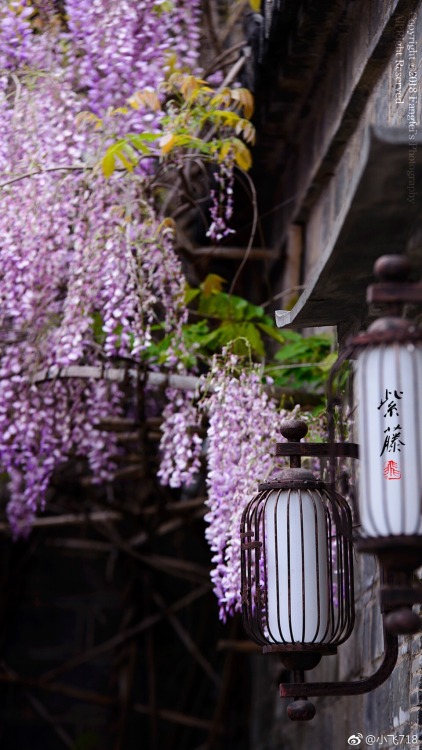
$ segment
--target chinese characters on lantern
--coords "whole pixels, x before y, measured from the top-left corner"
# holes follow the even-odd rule
[[[383,417],[385,421],[384,437],[384,441],[380,455],[391,453],[395,454],[401,452],[401,446],[406,445],[402,439],[402,428],[400,424],[399,402],[403,396],[403,391],[391,390],[385,389],[385,398],[381,397],[378,410],[382,410]],[[384,477],[389,480],[401,478],[401,472],[399,469],[397,461],[390,459],[384,463]]]

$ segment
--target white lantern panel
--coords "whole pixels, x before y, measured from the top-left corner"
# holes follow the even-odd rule
[[[293,643],[322,643],[329,640],[328,626],[329,618],[329,583],[327,553],[327,524],[325,510],[318,493],[310,491],[273,490],[266,501],[265,510],[265,537],[267,572],[267,616],[269,641]]]
[[[411,344],[393,344],[364,349],[359,355],[356,364],[356,390],[358,438],[360,446],[360,469],[359,492],[360,515],[363,533],[368,536],[410,535],[422,533],[421,499],[422,491],[422,350]]]

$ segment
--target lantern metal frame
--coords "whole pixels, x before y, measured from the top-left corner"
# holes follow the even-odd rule
[[[304,682],[304,672],[315,667],[323,655],[336,653],[337,647],[351,634],[354,622],[353,595],[352,533],[352,515],[347,501],[326,484],[318,480],[310,473],[301,468],[301,456],[318,456],[357,457],[359,448],[354,444],[346,443],[328,444],[299,442],[307,431],[306,424],[298,420],[286,420],[281,426],[281,432],[290,442],[277,444],[277,456],[290,456],[290,467],[272,482],[260,484],[258,493],[250,502],[242,515],[241,536],[242,611],[245,628],[250,637],[263,646],[263,653],[276,654],[280,657],[286,669],[292,672],[294,682],[280,683],[280,696],[294,698],[286,710],[291,720],[311,720],[315,714],[315,706],[308,700],[309,696],[349,695],[367,693],[382,684],[392,673],[398,658],[398,640],[396,635],[384,631],[385,650],[382,664],[372,676],[352,682]],[[351,597],[352,615],[340,630],[338,639],[333,636],[327,643],[288,642],[275,644],[268,637],[268,618],[265,624],[265,586],[261,587],[261,551],[264,556],[263,563],[265,569],[265,531],[262,527],[265,502],[273,491],[315,491],[322,494],[324,503],[332,502],[332,519],[337,530],[341,531],[343,543],[347,548],[345,559],[349,565],[347,589],[347,596]]]
[[[367,302],[378,306],[382,304],[384,314],[373,322],[367,330],[351,338],[331,372],[328,383],[329,441],[335,444],[334,411],[339,402],[334,383],[346,360],[355,360],[361,352],[372,348],[389,346],[396,347],[404,344],[415,345],[422,343],[422,332],[412,321],[401,317],[404,304],[422,304],[422,284],[406,281],[412,269],[409,260],[403,255],[387,255],[379,258],[374,267],[374,276],[380,280],[367,288]],[[379,562],[383,579],[380,590],[381,607],[386,616],[385,620],[386,628],[390,633],[405,634],[417,632],[421,627],[421,622],[417,614],[411,610],[413,604],[422,603],[422,586],[413,581],[413,571],[422,564],[422,534],[396,534],[367,536],[360,530],[355,536],[355,546],[359,552],[375,555]],[[356,507],[358,519],[360,514]]]

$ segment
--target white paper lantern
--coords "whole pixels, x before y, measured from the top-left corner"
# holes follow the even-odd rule
[[[356,391],[358,436],[360,447],[359,505],[363,535],[370,537],[380,537],[396,535],[416,535],[422,532],[422,347],[411,343],[391,343],[365,347],[359,351],[356,363]]]
[[[318,493],[310,490],[300,491],[273,491],[268,496],[265,506],[265,524],[266,538],[268,629],[269,640],[273,642],[286,642],[321,643],[330,638],[329,619],[329,582],[327,540],[330,530],[323,503]]]

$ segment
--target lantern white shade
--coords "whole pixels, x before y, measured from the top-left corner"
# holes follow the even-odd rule
[[[322,643],[332,635],[329,631],[329,577],[327,553],[327,520],[323,504],[318,493],[308,490],[273,490],[268,496],[265,506],[265,543],[267,594],[267,626],[269,642],[297,643]]]
[[[422,490],[422,349],[410,343],[404,344],[395,343],[363,348],[359,353],[356,362],[355,393],[357,405],[357,423],[360,454],[359,507],[363,535],[371,537],[422,534],[421,498]]]

